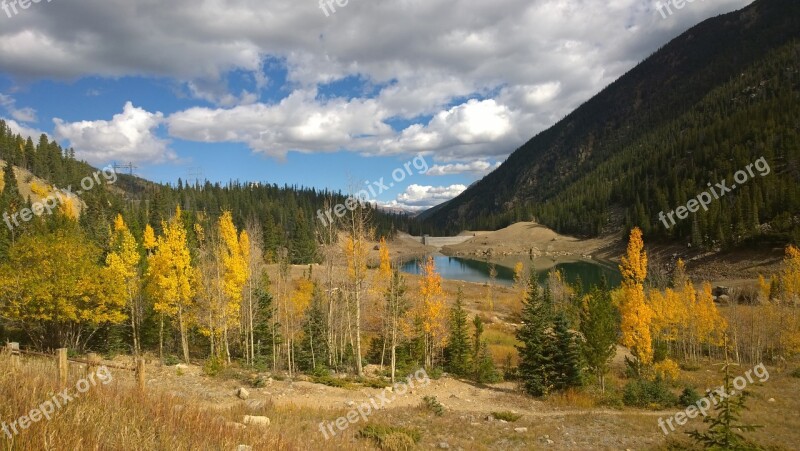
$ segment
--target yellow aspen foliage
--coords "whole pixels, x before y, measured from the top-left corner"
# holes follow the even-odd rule
[[[48,197],[50,193],[50,189],[46,186],[33,181],[30,186],[31,192],[41,199]]]
[[[622,257],[621,264],[619,268],[623,278],[622,286],[623,294],[620,307],[621,321],[621,343],[630,349],[634,356],[642,366],[652,364],[653,355],[651,333],[652,311],[645,301],[643,283],[647,274],[647,255],[643,248],[642,232],[639,228],[635,228],[631,231],[626,255]]]
[[[144,231],[143,238],[143,246],[148,252],[154,250],[157,244],[155,234],[153,228],[148,224],[147,224]]]
[[[247,262],[244,258],[236,228],[233,222],[231,212],[226,210],[219,219],[220,253],[224,273],[223,280],[223,289],[226,301],[224,311],[224,324],[229,327],[238,324],[243,294],[243,288],[247,280]]]
[[[114,220],[113,231],[109,247],[110,251],[106,258],[107,268],[115,284],[124,288],[125,296],[125,301],[130,311],[134,343],[134,350],[137,355],[140,349],[139,343],[138,326],[141,320],[137,301],[141,284],[141,277],[139,266],[141,259],[138,244],[123,220],[122,215],[118,214]]]
[[[0,316],[24,324],[30,336],[42,346],[81,347],[89,335],[89,329],[100,325],[121,323],[127,318],[124,312],[125,297],[121,286],[114,283],[108,270],[101,265],[102,259],[101,250],[80,232],[69,230],[58,230],[52,233],[25,235],[15,242],[10,249],[7,263],[0,265]]]
[[[149,258],[149,265],[147,271],[147,276],[152,282],[153,290],[155,295],[154,310],[158,313],[171,317],[177,317],[181,334],[184,359],[189,362],[187,327],[185,316],[190,310],[193,304],[194,294],[194,280],[196,273],[191,264],[191,256],[188,246],[186,229],[183,222],[181,209],[177,206],[175,214],[170,221],[162,223],[163,234],[157,238],[155,251]]]
[[[419,285],[419,300],[412,313],[416,323],[421,329],[425,345],[425,359],[427,367],[431,367],[436,350],[444,345],[446,329],[445,320],[445,302],[441,283],[442,279],[440,274],[436,271],[435,263],[432,256],[428,256],[426,260],[421,264],[421,279]]]
[[[654,368],[655,375],[660,377],[664,380],[669,381],[675,381],[679,377],[680,371],[678,364],[674,361],[668,358],[654,364]]]
[[[686,327],[687,315],[686,308],[681,301],[680,295],[672,289],[668,288],[663,293],[659,290],[653,290],[649,292],[649,304],[653,313],[652,320],[652,332],[655,337],[667,341],[674,341],[678,339],[679,331]]]
[[[781,284],[785,297],[784,302],[797,305],[800,298],[800,249],[790,244],[786,249],[786,254],[784,260],[784,269],[781,275]]]
[[[724,333],[727,329],[727,322],[720,314],[713,300],[712,288],[710,283],[705,282],[699,294],[696,298],[696,309],[693,315],[697,323],[698,337],[702,343],[720,346],[723,345]]]
[[[759,275],[758,284],[758,299],[760,304],[765,305],[771,301],[773,294],[771,293],[773,284],[776,279],[774,276],[771,276],[769,280],[765,279],[763,275]]]

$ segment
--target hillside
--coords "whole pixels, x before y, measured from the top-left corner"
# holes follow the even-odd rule
[[[759,0],[742,10],[707,20],[683,33],[548,130],[542,132],[514,152],[503,165],[450,202],[420,216],[426,229],[434,233],[456,233],[466,229],[495,229],[533,218],[561,233],[588,236],[640,226],[648,238],[669,242],[680,242],[716,248],[738,244],[752,237],[789,241],[800,237],[795,216],[800,210],[799,184],[800,136],[796,121],[800,107],[800,4],[790,0]],[[707,184],[732,179],[735,172],[763,157],[770,166],[771,174],[751,177],[746,185],[692,217],[668,229],[659,222],[659,211],[669,212],[705,190]]]

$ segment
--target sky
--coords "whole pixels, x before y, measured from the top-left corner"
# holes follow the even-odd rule
[[[382,205],[418,211],[451,199],[495,168],[521,144],[548,128],[673,38],[704,19],[745,7],[751,0],[696,0],[667,8],[652,0],[337,0],[46,0],[0,0],[0,116],[15,132],[35,137],[45,133],[94,166],[134,163],[137,176],[166,183],[199,178],[224,183],[233,180],[295,185],[351,192],[358,185],[380,186],[373,200]]]

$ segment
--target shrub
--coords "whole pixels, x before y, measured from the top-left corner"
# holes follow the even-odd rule
[[[443,369],[440,367],[436,367],[431,370],[429,375],[431,379],[437,380],[442,377],[443,373]]]
[[[206,360],[203,367],[203,371],[205,375],[212,376],[217,376],[224,368],[222,360],[216,357],[213,357]]]
[[[654,365],[654,369],[656,376],[661,378],[667,381],[674,381],[679,377],[680,371],[678,364],[674,361],[668,358],[659,362]]]
[[[513,412],[507,411],[500,411],[491,413],[491,416],[498,420],[502,420],[510,422],[514,422],[521,418],[522,415]]]
[[[381,449],[392,451],[402,451],[412,449],[421,439],[421,434],[418,430],[379,424],[369,424],[359,431],[359,437],[375,440],[378,445]]]
[[[686,387],[683,391],[679,397],[678,401],[680,406],[687,406],[695,404],[698,400],[702,398],[692,387]]]
[[[440,416],[444,415],[444,406],[439,402],[435,396],[425,396],[423,399],[423,405],[429,410],[433,411],[435,415]]]
[[[791,376],[795,378],[800,378],[800,367],[798,368],[797,368],[790,373]]]
[[[625,405],[643,408],[663,408],[675,406],[677,400],[674,394],[670,391],[668,385],[659,377],[652,381],[644,379],[637,379],[630,382],[624,387],[623,394],[623,401]]]
[[[348,381],[341,379],[329,376],[321,376],[317,377],[312,377],[312,382],[329,386],[339,388],[347,388],[349,385]]]
[[[164,357],[163,364],[167,366],[174,366],[182,362],[181,361],[177,356],[176,356],[171,354]]]

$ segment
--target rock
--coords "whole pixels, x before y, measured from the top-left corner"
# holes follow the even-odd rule
[[[527,427],[517,427],[519,428],[515,428],[514,430],[519,433],[526,433],[528,431]]]
[[[353,407],[355,406],[355,402],[351,400],[352,401],[347,401],[346,404],[348,407]]]
[[[449,449],[450,447],[450,445],[446,442],[440,442],[438,445],[439,448],[442,449]]]
[[[554,444],[554,441],[549,439],[547,439],[546,444],[550,445]]]
[[[393,392],[393,387],[389,386],[390,387],[385,387],[384,390],[388,392]]]
[[[270,419],[265,416],[254,416],[246,415],[243,420],[244,424],[249,424],[259,426],[270,426]]]
[[[237,393],[236,393],[239,398],[243,400],[247,400],[248,399],[250,395],[249,391],[242,387],[240,387],[237,391]]]
[[[768,402],[773,403],[775,402],[775,399],[774,398],[770,398],[769,397]]]
[[[253,447],[251,446],[240,444],[236,449],[236,451],[253,451]]]
[[[501,419],[498,421],[502,424],[507,424],[507,421],[502,419]]]
[[[262,400],[247,400],[246,405],[251,409],[260,409],[266,406],[266,402]]]

